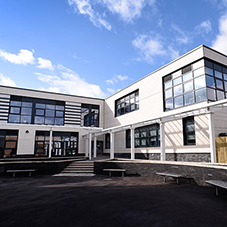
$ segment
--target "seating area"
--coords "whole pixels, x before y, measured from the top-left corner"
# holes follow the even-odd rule
[[[219,190],[220,188],[225,189],[227,189],[227,182],[218,180],[209,180],[204,182],[210,185],[215,186],[216,190],[216,196],[220,195],[219,194]]]
[[[8,170],[5,172],[12,173],[13,173],[13,177],[15,177],[15,174],[18,173],[28,172],[29,173],[29,177],[31,177],[31,173],[37,171],[37,169],[22,169],[18,170]]]

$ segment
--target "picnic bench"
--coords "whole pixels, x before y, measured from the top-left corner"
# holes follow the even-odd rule
[[[155,174],[159,175],[164,176],[164,182],[166,182],[166,177],[171,177],[176,178],[177,184],[179,184],[179,178],[181,178],[186,177],[184,175],[175,173],[163,172],[158,172]]]
[[[227,182],[222,181],[218,180],[208,180],[204,182],[208,184],[216,187],[216,196],[218,196],[218,191],[220,188],[227,189]]]
[[[22,169],[18,170],[19,169],[15,170],[7,170],[7,172],[12,173],[13,173],[13,177],[15,177],[15,174],[21,172],[28,172],[29,173],[29,177],[31,177],[31,173],[37,171],[37,169]]]
[[[111,172],[122,172],[122,177],[124,177],[124,172],[125,174],[126,169],[103,169],[103,171],[105,171],[109,172],[109,176],[111,176]]]

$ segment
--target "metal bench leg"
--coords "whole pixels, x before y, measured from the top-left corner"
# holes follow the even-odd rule
[[[166,184],[166,176],[164,176],[164,181]]]
[[[29,177],[31,177],[31,170],[29,173]]]
[[[219,188],[217,186],[216,188],[216,196],[218,196],[218,192]]]
[[[15,177],[15,172],[13,172],[13,177]]]
[[[122,177],[124,177],[124,171],[122,171]]]
[[[111,178],[111,171],[109,171],[109,175]]]
[[[179,178],[176,179],[177,183],[178,185],[179,183]]]

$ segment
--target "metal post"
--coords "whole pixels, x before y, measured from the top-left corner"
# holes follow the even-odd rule
[[[135,141],[134,137],[135,139],[134,134],[135,129],[132,127],[131,130],[131,160],[134,160],[135,158],[135,142],[133,141]]]
[[[88,136],[86,136],[85,149],[85,156],[88,157],[88,144],[89,140],[88,142]]]
[[[98,137],[94,136],[94,158],[98,157],[97,156],[97,138]]]
[[[90,131],[89,134],[89,159],[90,161],[92,157],[91,156],[92,151],[91,153],[91,146],[92,148],[91,144],[92,146],[91,142],[92,144],[92,135]]]
[[[51,158],[52,146],[52,137],[53,133],[52,128],[50,128],[50,132],[49,143],[49,158]]]
[[[166,123],[162,122],[160,124],[160,143],[161,155],[160,159],[161,161],[165,161],[166,160],[165,145],[165,124]]]
[[[114,159],[114,134],[112,131],[110,134],[110,159]]]
[[[208,113],[209,127],[210,143],[211,160],[211,163],[215,163],[217,162],[216,158],[216,154],[215,139],[214,125],[213,118],[213,113]]]

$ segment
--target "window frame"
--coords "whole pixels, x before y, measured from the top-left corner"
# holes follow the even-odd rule
[[[191,117],[187,117],[182,119],[183,131],[183,142],[184,146],[191,146],[196,145],[196,141],[195,126],[194,116],[189,116]],[[194,131],[193,129],[193,131],[189,131],[188,133],[187,128],[187,127],[189,124],[193,124]],[[188,136],[194,136],[194,142],[190,142],[188,138],[190,137]]]

